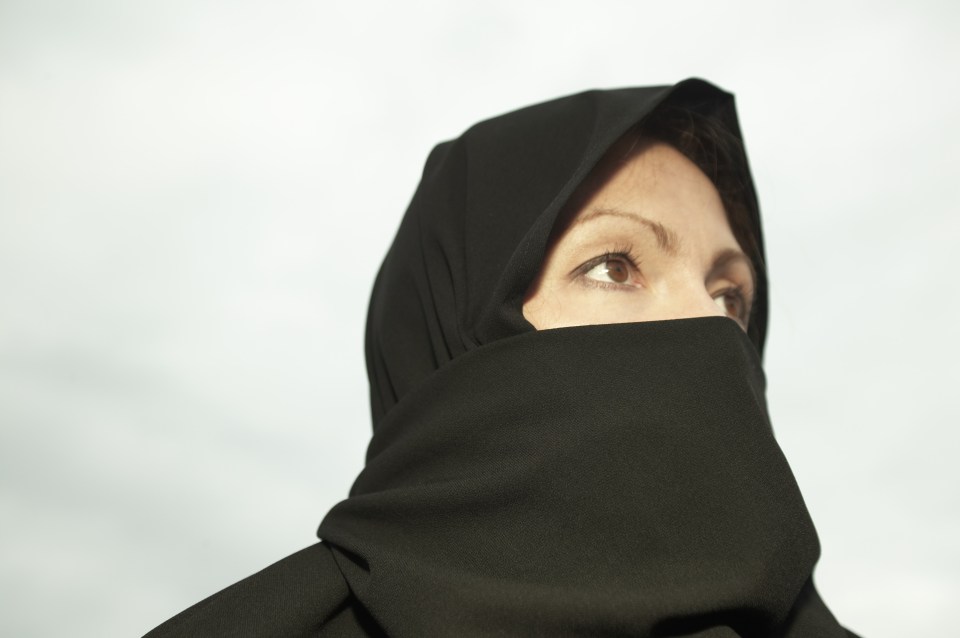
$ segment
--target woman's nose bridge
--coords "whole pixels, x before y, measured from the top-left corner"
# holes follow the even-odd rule
[[[675,290],[670,299],[671,312],[679,317],[725,316],[724,310],[710,294],[702,280],[698,282],[693,280],[685,282]]]

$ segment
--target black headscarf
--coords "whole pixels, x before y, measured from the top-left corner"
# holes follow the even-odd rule
[[[395,403],[428,376],[462,354],[496,340],[535,330],[522,316],[523,296],[541,266],[551,231],[564,204],[613,143],[664,101],[719,119],[734,136],[741,138],[732,96],[703,81],[688,80],[675,86],[587,91],[514,111],[476,124],[457,139],[437,145],[426,162],[421,182],[378,276],[368,314],[366,345],[374,428]],[[757,265],[757,290],[749,334],[762,358],[767,324],[767,275],[761,260]],[[760,257],[764,256],[758,205],[743,156],[744,194]]]
[[[590,91],[538,104],[479,123],[431,152],[416,192],[375,283],[367,321],[366,350],[374,430],[365,465],[346,498],[329,511],[318,529],[323,542],[284,560],[169,621],[175,631],[150,636],[199,635],[577,636],[850,637],[820,600],[811,578],[820,551],[817,536],[787,462],[773,436],[766,404],[762,354],[767,322],[767,287],[759,213],[744,155],[742,167],[758,254],[756,309],[747,334],[729,317],[709,317],[537,330],[521,314],[524,295],[540,268],[556,218],[571,195],[617,139],[666,101],[716,117],[739,139],[733,96],[699,79],[667,87]]]

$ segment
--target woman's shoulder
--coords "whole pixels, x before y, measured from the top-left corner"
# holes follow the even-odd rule
[[[327,544],[318,542],[278,561],[258,572],[197,603],[149,632],[144,638],[268,637],[369,636],[380,635],[375,626],[357,606]]]

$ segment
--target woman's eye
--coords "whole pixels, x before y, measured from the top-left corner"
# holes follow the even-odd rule
[[[585,274],[586,277],[599,281],[622,284],[627,282],[630,278],[630,264],[621,258],[609,258],[591,268]]]
[[[734,287],[722,291],[715,299],[717,305],[732,317],[737,319],[742,322],[745,322],[747,317],[747,305],[744,293],[739,287]]]

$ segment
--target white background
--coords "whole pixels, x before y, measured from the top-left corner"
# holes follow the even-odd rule
[[[510,2],[106,1],[2,0],[0,15],[0,634],[17,638],[137,636],[199,599],[313,542],[317,524],[360,472],[370,430],[362,352],[362,326],[373,277],[412,193],[429,149],[482,118],[581,89],[669,83],[699,75],[735,93],[761,200],[772,282],[772,310],[766,362],[772,420],[818,528],[824,551],[815,575],[822,595],[843,624],[869,637],[954,636],[960,574],[958,290],[960,125],[960,15],[955,2]]]

